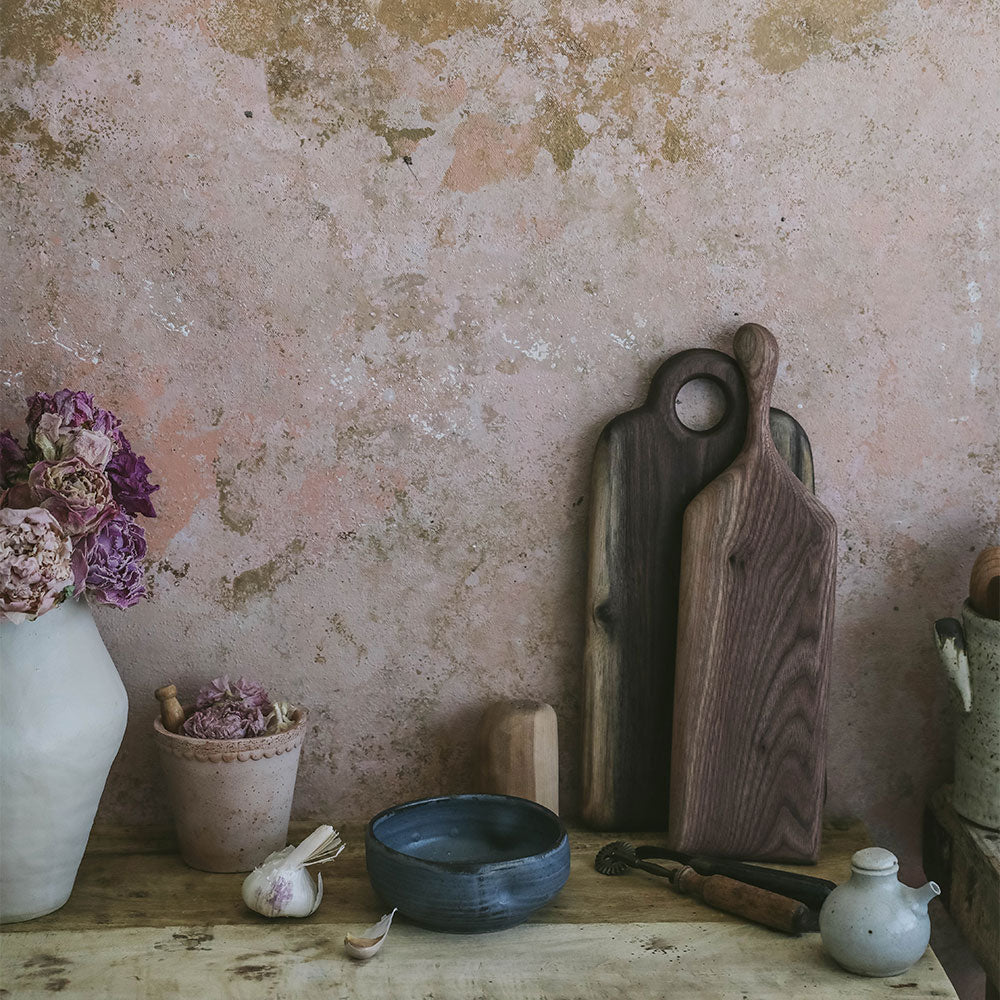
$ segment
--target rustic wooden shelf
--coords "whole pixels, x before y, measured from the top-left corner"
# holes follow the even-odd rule
[[[924,867],[928,876],[941,884],[943,904],[986,971],[988,1000],[1000,999],[1000,865],[1000,833],[976,825],[957,814],[952,804],[952,786],[948,785],[936,791],[927,808],[924,830]]]
[[[571,831],[572,863],[569,881],[558,897],[527,924],[502,932],[472,936],[431,933],[398,917],[382,952],[366,964],[349,959],[342,948],[345,932],[363,930],[383,912],[366,879],[362,827],[349,826],[341,831],[348,846],[339,859],[323,868],[325,895],[318,913],[303,920],[268,920],[245,909],[240,897],[241,875],[210,875],[187,868],[177,856],[172,835],[159,830],[95,829],[71,899],[60,911],[27,923],[5,925],[0,936],[0,986],[15,997],[143,997],[155,1000],[180,996],[300,998],[313,995],[347,1000],[469,997],[540,998],[662,997],[761,998],[835,998],[898,997],[957,997],[931,950],[906,974],[883,981],[844,973],[823,953],[817,933],[793,938],[741,921],[674,893],[663,881],[636,871],[613,879],[594,872],[593,858],[599,846],[620,836],[637,843],[657,842],[653,835]],[[869,842],[861,824],[826,826],[822,860],[808,872],[842,882],[848,875],[850,854]],[[301,839],[315,824],[294,824],[289,838]]]

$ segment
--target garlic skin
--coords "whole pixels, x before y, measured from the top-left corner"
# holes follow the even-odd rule
[[[297,846],[290,846],[271,854],[245,878],[242,887],[242,898],[249,908],[267,917],[307,917],[316,911],[323,897],[322,875],[318,873],[316,883],[305,866],[330,861],[337,857],[344,847],[338,834],[329,826],[321,826]]]
[[[380,950],[388,934],[394,915],[398,911],[394,908],[390,913],[383,915],[379,922],[357,935],[347,934],[344,941],[345,949],[350,956],[357,959],[364,960],[371,958]]]

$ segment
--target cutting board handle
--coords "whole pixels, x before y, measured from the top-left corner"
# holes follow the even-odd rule
[[[749,408],[746,448],[766,449],[773,446],[769,428],[769,419],[771,395],[777,372],[779,354],[777,342],[769,330],[757,324],[749,323],[739,327],[734,339],[734,353],[740,364],[746,382]]]
[[[658,413],[665,423],[663,430],[677,439],[703,438],[718,434],[734,420],[743,420],[742,388],[739,373],[731,358],[721,352],[705,348],[696,348],[683,351],[673,356],[661,365],[651,383],[645,406]],[[684,386],[695,380],[707,380],[719,388],[723,398],[723,411],[719,422],[704,430],[696,430],[683,423],[678,415],[676,406],[679,393]]]

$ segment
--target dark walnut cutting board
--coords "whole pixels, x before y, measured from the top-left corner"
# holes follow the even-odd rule
[[[693,349],[671,357],[657,370],[644,406],[615,417],[602,431],[593,462],[589,538],[589,561],[584,679],[583,818],[596,829],[666,829],[682,521],[686,504],[735,459],[746,437],[747,396],[739,366],[728,354],[708,349]],[[676,399],[681,387],[696,377],[709,379],[721,389],[726,413],[719,424],[707,431],[690,430],[676,416]],[[771,410],[770,420],[775,442],[797,475],[813,489],[812,458],[808,439],[796,421],[781,410]]]
[[[836,529],[834,518],[794,476],[775,449],[768,428],[769,399],[779,359],[775,338],[765,328],[748,323],[737,332],[733,347],[746,379],[750,410],[746,443],[735,462],[691,501],[684,516],[671,764],[669,841],[674,850],[720,856],[808,863],[818,858],[824,790],[828,676],[834,606]]]

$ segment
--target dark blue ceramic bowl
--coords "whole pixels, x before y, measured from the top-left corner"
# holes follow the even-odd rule
[[[469,794],[412,801],[383,811],[370,820],[366,833],[366,864],[371,884],[383,901],[417,923],[436,930],[464,933],[491,931],[517,925],[556,895],[569,876],[570,856],[567,832],[557,815],[541,805],[525,799],[501,795]]]

